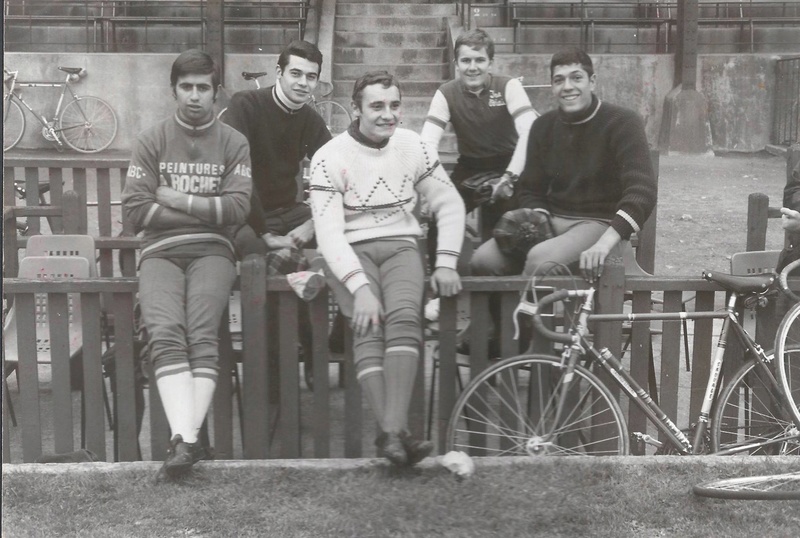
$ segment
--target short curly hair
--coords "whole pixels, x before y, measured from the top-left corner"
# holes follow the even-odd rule
[[[189,49],[180,54],[177,59],[173,62],[170,77],[170,82],[173,92],[180,77],[191,74],[212,75],[212,82],[215,94],[221,82],[221,76],[219,67],[211,55],[204,51],[197,49]]]
[[[380,84],[385,88],[389,88],[393,86],[397,87],[400,94],[402,94],[399,82],[396,77],[386,70],[367,72],[355,81],[352,97],[353,102],[360,110],[364,89],[368,86],[375,84]]]

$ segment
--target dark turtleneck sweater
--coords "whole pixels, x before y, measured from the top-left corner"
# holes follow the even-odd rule
[[[234,94],[224,117],[224,121],[245,135],[249,143],[252,163],[253,197],[248,223],[260,236],[268,231],[265,226],[263,213],[291,207],[297,203],[298,189],[297,177],[302,159],[306,157],[311,158],[319,148],[332,138],[323,119],[308,105],[295,110],[280,102],[274,85],[263,89],[242,91]]]
[[[519,207],[541,208],[559,216],[607,220],[624,240],[643,226],[656,204],[657,185],[650,158],[648,144],[642,120],[634,111],[599,101],[595,95],[588,110],[570,115],[558,109],[547,112],[534,122],[528,142],[526,165],[520,178]]]

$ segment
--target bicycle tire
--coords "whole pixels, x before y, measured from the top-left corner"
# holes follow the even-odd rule
[[[565,386],[562,382],[564,371],[561,359],[554,356],[533,354],[517,356],[503,360],[483,371],[471,381],[458,399],[449,419],[445,451],[458,450],[474,455],[502,456],[613,455],[626,455],[629,451],[629,436],[626,422],[620,406],[605,384],[586,368],[576,364],[573,379],[569,384],[568,407],[561,411],[560,424],[553,424],[558,391]]]
[[[763,475],[715,480],[694,486],[693,491],[695,495],[706,497],[722,499],[756,500],[800,500],[800,472],[792,472],[774,475]]]
[[[800,298],[788,285],[788,275],[797,268],[800,267],[800,258],[789,263],[783,268],[779,274],[779,280],[782,292],[791,298],[794,302],[800,302]]]
[[[319,115],[323,118],[332,136],[335,136],[347,130],[352,120],[350,113],[347,108],[335,101],[328,100],[314,102],[314,107]]]
[[[84,96],[74,99],[65,106],[60,115],[58,133],[66,144],[76,151],[83,153],[95,153],[106,149],[113,141],[117,133],[117,117],[109,104],[100,98],[92,96]]]
[[[229,107],[226,107],[222,109],[217,113],[216,118],[221,121],[222,121],[223,117],[225,114],[228,108]]]
[[[797,406],[800,399],[800,353],[796,353],[800,348],[800,303],[793,306],[784,316],[776,333],[775,351],[778,379],[785,394],[796,424],[800,427],[800,411]]]
[[[20,105],[10,98],[10,94],[4,95],[3,126],[3,152],[16,146],[22,138],[26,124],[25,116]]]
[[[775,386],[765,380],[765,374],[760,368],[757,359],[751,359],[742,366],[725,385],[715,406],[711,421],[711,435],[712,453],[742,448],[740,453],[754,455],[800,455],[800,436],[790,441],[774,442],[788,434],[797,435],[797,429],[792,417],[782,404],[783,399]]]

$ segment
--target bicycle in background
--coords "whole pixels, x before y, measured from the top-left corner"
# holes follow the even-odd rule
[[[730,294],[723,312],[692,312],[593,314],[595,288],[555,290],[537,301],[535,285],[529,283],[513,315],[518,334],[517,314],[532,315],[535,332],[553,343],[563,344],[562,355],[526,354],[500,361],[477,375],[461,394],[450,417],[445,452],[455,449],[486,456],[628,455],[631,440],[657,447],[656,454],[717,454],[800,455],[800,345],[791,337],[800,333],[794,322],[800,317],[800,304],[789,311],[779,328],[775,354],[764,351],[739,323],[736,312],[740,305],[757,304],[780,290],[787,294],[785,275],[794,267],[790,263],[780,280],[774,273],[741,277],[709,271],[702,273],[705,280],[716,283]],[[622,366],[619,359],[607,348],[595,349],[588,325],[593,322],[628,322],[675,321],[685,319],[722,319],[700,414],[688,430],[681,430]],[[636,405],[663,436],[661,441],[643,432],[630,433],[621,407],[610,387],[615,387],[628,397],[629,405]],[[748,360],[721,385],[724,353],[731,332],[740,340]],[[542,318],[550,305],[561,307],[555,310],[564,316],[565,333],[548,328]],[[533,300],[528,300],[528,291],[533,291]]]
[[[26,121],[22,106],[26,108],[41,125],[41,133],[44,138],[56,144],[60,152],[65,144],[80,153],[95,153],[106,149],[113,141],[117,133],[117,118],[111,106],[101,98],[92,96],[81,96],[75,93],[71,86],[86,75],[86,69],[77,67],[57,67],[66,74],[65,82],[22,82],[17,80],[18,71],[10,71],[4,68],[3,129],[3,152],[7,151],[17,145],[23,136],[26,126]],[[62,88],[51,121],[45,115],[35,111],[23,98],[19,88]],[[66,97],[72,98],[62,107]]]
[[[351,115],[347,108],[335,101],[329,99],[321,100],[317,100],[316,96],[312,94],[309,104],[323,119],[333,137],[347,130],[352,120]],[[254,82],[257,89],[262,88],[258,79],[269,74],[267,72],[251,72],[243,71],[242,76],[245,80]],[[326,97],[332,93],[333,87],[331,83],[319,81],[317,91],[322,97]],[[217,118],[222,119],[227,110],[227,106],[218,113]]]

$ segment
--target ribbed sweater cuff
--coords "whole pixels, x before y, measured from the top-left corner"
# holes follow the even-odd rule
[[[640,226],[626,213],[620,210],[615,215],[610,224],[613,229],[618,232],[621,238],[625,240],[629,239],[632,234],[640,230]]]
[[[451,269],[456,270],[459,256],[455,255],[455,256],[451,253],[437,252],[436,257],[436,268],[442,267]]]
[[[360,288],[365,285],[369,285],[369,281],[365,273],[363,271],[353,275],[345,284],[349,291],[353,294]]]

